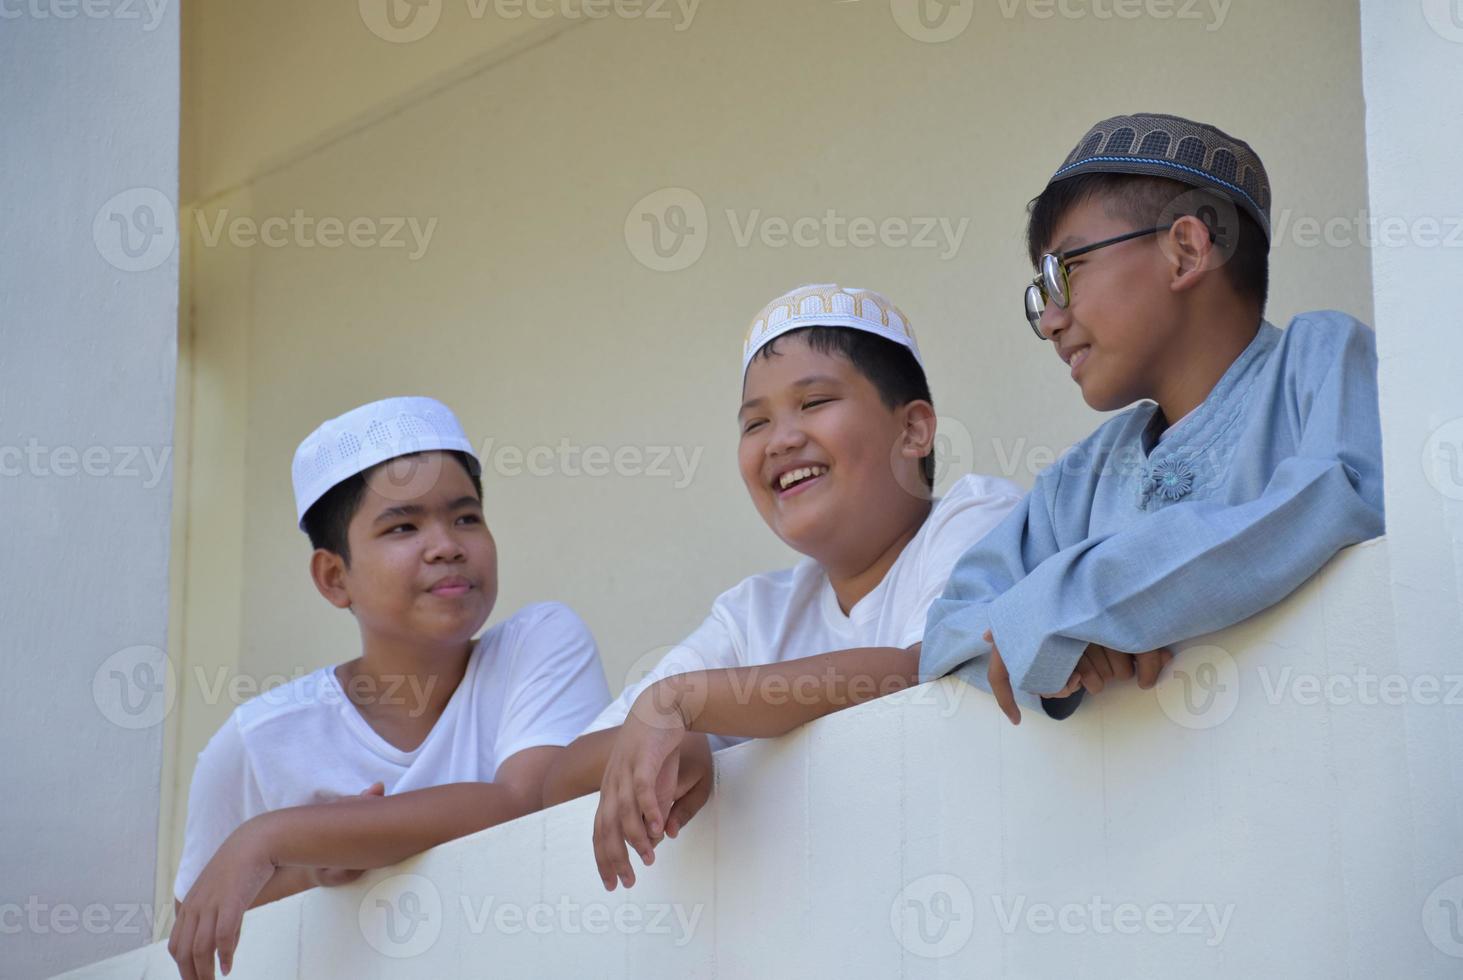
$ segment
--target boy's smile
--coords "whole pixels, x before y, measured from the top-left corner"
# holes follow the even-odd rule
[[[773,488],[780,500],[806,492],[809,487],[816,485],[831,471],[828,466],[818,462],[799,460],[779,467],[771,483]]]

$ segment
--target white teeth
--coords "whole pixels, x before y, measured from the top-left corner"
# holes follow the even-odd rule
[[[784,474],[779,479],[780,488],[784,490],[795,483],[816,476],[820,476],[828,472],[828,468],[824,466],[815,466],[797,469]]]

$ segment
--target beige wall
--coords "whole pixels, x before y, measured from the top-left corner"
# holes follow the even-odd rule
[[[1356,4],[1237,0],[1219,20],[1205,1],[1197,19],[1099,19],[1095,14],[1039,19],[1040,3],[1003,17],[1001,3],[979,4],[969,29],[944,44],[923,43],[902,31],[883,0],[858,3],[704,0],[685,31],[674,20],[506,21],[443,0],[438,27],[419,42],[393,45],[370,33],[353,5],[251,5],[200,0],[186,10],[185,182],[199,211],[187,211],[191,404],[187,532],[176,568],[186,578],[185,623],[174,653],[183,682],[174,799],[174,862],[194,756],[234,703],[206,697],[197,677],[291,675],[356,655],[353,622],[317,597],[306,576],[307,543],[294,527],[288,469],[294,445],[320,420],[369,399],[400,393],[434,394],[452,405],[476,441],[516,447],[673,447],[701,457],[689,483],[658,476],[505,475],[488,458],[487,511],[502,552],[500,614],[545,597],[571,603],[597,633],[613,690],[635,659],[686,634],[719,592],[744,576],[791,560],[748,505],[734,467],[739,342],[746,322],[767,298],[798,282],[834,280],[884,290],[909,313],[920,335],[947,431],[970,434],[961,465],[1031,483],[1032,449],[1060,450],[1097,422],[1020,317],[1017,292],[1030,275],[1021,247],[1023,207],[1090,121],[1121,111],[1172,111],[1215,122],[1249,139],[1268,162],[1286,229],[1275,255],[1271,319],[1322,306],[1371,316],[1369,258],[1360,244],[1308,245],[1294,219],[1354,218],[1367,206]],[[970,219],[960,249],[738,246],[726,210],[742,225],[751,215]],[[420,259],[405,249],[241,246],[205,240],[219,219],[288,217],[298,209],[311,218],[411,218],[434,231]],[[652,272],[626,243],[627,216],[644,196],[668,186],[690,189],[709,213],[705,254],[680,272]]]

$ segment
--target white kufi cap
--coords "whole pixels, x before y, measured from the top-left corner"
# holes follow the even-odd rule
[[[394,397],[366,404],[322,424],[301,443],[293,456],[292,475],[298,521],[302,524],[305,513],[335,485],[378,464],[397,457],[434,450],[465,452],[480,474],[480,461],[460,424],[449,408],[435,399],[423,397]]]

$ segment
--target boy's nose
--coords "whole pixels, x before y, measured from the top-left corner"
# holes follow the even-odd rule
[[[782,455],[803,445],[806,441],[806,436],[800,425],[791,421],[782,423],[776,423],[772,435],[767,444],[767,456],[773,456]]]
[[[1044,336],[1048,339],[1054,341],[1058,340],[1061,332],[1067,328],[1071,322],[1069,310],[1058,306],[1053,302],[1048,302],[1044,308],[1039,321],[1039,325]]]
[[[440,528],[433,535],[429,543],[426,557],[427,561],[461,561],[465,556],[465,552],[455,534],[449,528]]]

